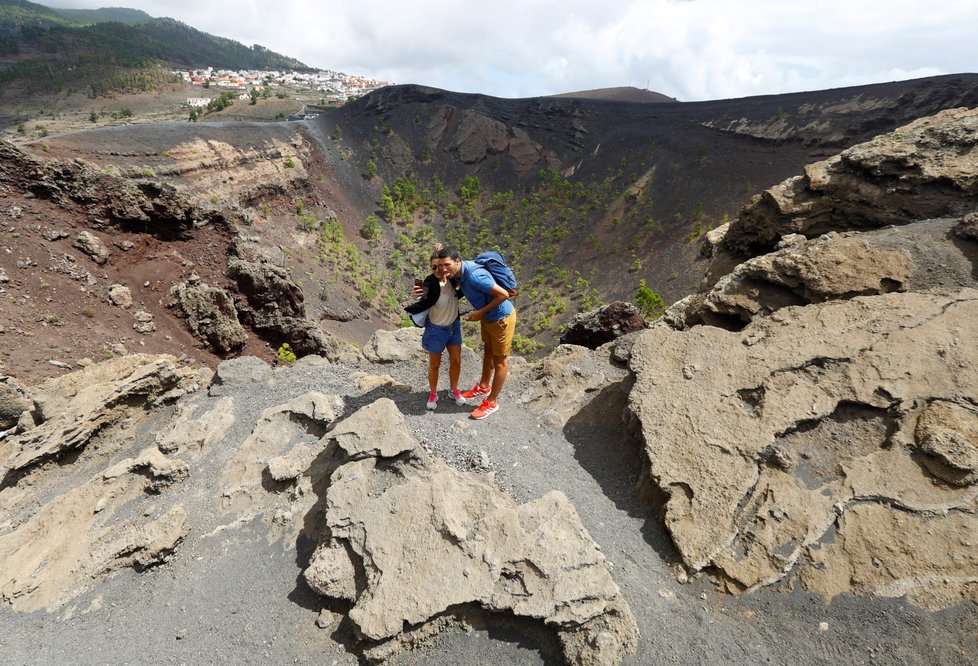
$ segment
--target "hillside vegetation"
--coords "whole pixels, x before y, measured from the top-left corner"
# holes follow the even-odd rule
[[[143,12],[117,9],[79,12],[54,10],[29,2],[4,0],[0,7],[0,85],[14,82],[35,92],[85,91],[93,96],[117,92],[125,93],[152,90],[171,80],[169,69],[203,66],[232,69],[310,69],[300,61],[271,51],[259,45],[246,46],[232,40],[208,34],[169,18],[153,18]]]

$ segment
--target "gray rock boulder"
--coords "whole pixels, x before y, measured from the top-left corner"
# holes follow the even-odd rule
[[[336,542],[327,542],[319,546],[314,553],[309,565],[304,572],[304,578],[311,588],[319,595],[327,598],[355,602],[359,594],[355,580],[357,575],[350,556],[343,544]]]
[[[348,615],[363,636],[372,641],[395,641],[408,625],[424,624],[460,604],[477,604],[489,610],[537,618],[558,632],[567,663],[618,664],[636,648],[638,628],[610,573],[606,560],[581,524],[572,504],[557,490],[521,506],[497,488],[486,475],[458,472],[420,448],[402,423],[389,422],[386,441],[401,443],[384,447],[396,457],[370,456],[341,465],[332,475],[327,496],[326,518],[332,539],[320,548],[304,575],[311,586],[327,596],[355,601]],[[389,415],[392,405],[376,404],[366,408]],[[365,576],[361,590],[353,574],[361,566]],[[348,566],[342,559],[347,552],[357,559],[357,566]],[[362,418],[357,413],[350,417],[349,432]],[[365,421],[376,425],[375,414]]]
[[[131,307],[133,304],[133,299],[131,290],[127,287],[117,284],[113,284],[108,289],[108,295],[110,302],[114,305],[125,309]]]
[[[407,427],[405,420],[393,401],[388,398],[382,398],[359,410],[336,426],[330,435],[352,460],[356,460],[368,457],[376,458],[381,457],[389,458],[414,449],[416,444],[410,436],[406,437]]]
[[[226,290],[210,286],[197,280],[182,282],[171,288],[170,293],[175,299],[175,304],[186,319],[188,329],[199,339],[207,344],[220,356],[239,351],[247,343],[247,334],[238,320],[233,298]]]
[[[133,330],[145,335],[151,334],[157,330],[157,327],[154,321],[154,315],[144,310],[140,310],[135,312],[133,316],[135,320],[132,326]]]
[[[391,363],[403,361],[412,361],[419,362],[423,360],[425,355],[421,348],[422,329],[415,327],[405,327],[390,331],[381,329],[374,332],[363,349],[363,355],[369,361],[375,363]]]
[[[971,240],[978,240],[978,213],[973,212],[964,216],[960,222],[956,226],[954,230],[955,234],[962,239]]]

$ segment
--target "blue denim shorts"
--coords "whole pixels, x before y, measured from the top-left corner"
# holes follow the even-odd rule
[[[422,338],[422,349],[427,352],[433,354],[442,354],[445,350],[446,346],[460,346],[462,343],[462,339],[460,319],[456,319],[452,325],[448,326],[441,326],[434,324],[430,321],[426,322]]]

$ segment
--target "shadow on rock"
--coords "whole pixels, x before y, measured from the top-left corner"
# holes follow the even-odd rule
[[[644,458],[641,437],[627,422],[627,400],[634,380],[630,378],[607,386],[573,417],[568,420],[563,430],[564,437],[574,446],[576,459],[601,487],[604,494],[629,515],[647,520],[641,531],[645,540],[667,562],[679,561],[679,557],[662,523],[665,499],[649,478],[648,463]]]
[[[561,647],[553,629],[546,626],[542,621],[495,612],[489,612],[477,605],[465,605],[452,606],[439,618],[433,618],[432,622],[438,624],[440,620],[447,624],[457,626],[457,631],[447,631],[431,640],[431,650],[401,653],[396,663],[406,665],[431,663],[431,651],[437,651],[440,645],[451,643],[451,652],[457,663],[538,664],[545,666],[557,666],[565,663],[561,656]]]

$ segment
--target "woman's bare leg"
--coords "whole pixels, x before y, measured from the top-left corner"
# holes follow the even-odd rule
[[[437,392],[437,388],[442,354],[437,354],[429,353],[428,376],[429,387],[431,392],[433,393]]]
[[[448,346],[447,349],[450,363],[449,372],[450,387],[453,391],[458,389],[458,385],[461,367],[461,346]]]

